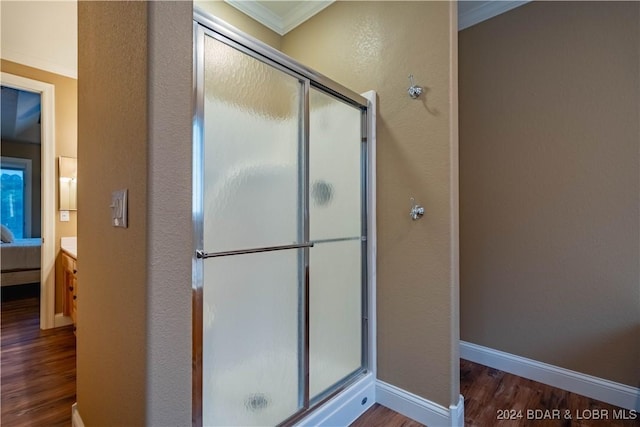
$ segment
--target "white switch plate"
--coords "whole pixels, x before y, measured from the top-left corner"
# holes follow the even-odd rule
[[[69,211],[65,210],[61,210],[63,211],[59,211],[59,220],[62,222],[69,222],[70,220],[70,215]]]
[[[116,227],[128,228],[128,223],[127,219],[128,215],[128,190],[126,189],[121,190],[113,191],[112,196],[112,202],[110,206],[112,213],[112,225]]]

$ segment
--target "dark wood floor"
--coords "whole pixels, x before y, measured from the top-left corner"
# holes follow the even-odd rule
[[[1,345],[0,356],[0,422],[2,426],[71,426],[71,406],[75,401],[75,338],[71,326],[44,331],[39,330],[39,308],[38,285],[32,286],[3,288],[0,322]],[[613,413],[621,409],[604,403],[461,359],[460,367],[461,392],[465,398],[465,427],[504,426],[571,427],[640,426],[640,420],[613,420]],[[382,406],[376,404],[351,425],[357,427],[419,427],[423,425]],[[575,414],[608,414],[609,420],[576,419]],[[540,419],[546,411],[558,410],[560,419],[552,420]],[[517,417],[522,410],[522,418],[499,420],[500,415],[507,418]],[[572,415],[572,419],[567,419],[565,410]],[[527,410],[539,411],[528,415]]]
[[[593,427],[640,426],[640,413],[637,420],[614,420],[614,412],[631,416],[630,412],[614,406],[494,369],[465,360],[460,361],[461,393],[465,398],[465,427],[503,426],[508,427],[530,426],[541,427]],[[387,408],[376,404],[353,423],[350,427],[418,427],[422,425]],[[592,420],[596,415],[606,419]],[[560,419],[544,419],[545,415]]]
[[[349,427],[422,427],[423,425],[394,411],[376,403],[353,423]]]
[[[7,287],[1,289],[2,297],[0,323],[0,402],[1,410],[0,421],[2,426],[63,426],[67,427],[71,425],[71,406],[75,401],[76,362],[75,353],[75,337],[71,326],[43,331],[39,330],[39,284]]]
[[[465,360],[461,360],[461,393],[465,398],[465,426],[473,427],[496,426],[577,427],[640,426],[640,419],[632,420],[614,420],[614,412],[631,415],[629,411],[583,396],[510,374]],[[597,416],[607,416],[609,419],[589,419]],[[560,419],[543,419],[545,414]],[[507,419],[499,420],[499,416]]]

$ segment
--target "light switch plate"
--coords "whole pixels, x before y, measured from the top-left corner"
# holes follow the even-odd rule
[[[70,220],[70,214],[68,210],[61,210],[63,211],[59,211],[59,220],[62,222],[69,222]]]
[[[128,223],[127,219],[128,215],[128,190],[126,189],[121,190],[113,191],[112,196],[112,202],[110,206],[112,213],[112,225],[116,227],[128,228]]]

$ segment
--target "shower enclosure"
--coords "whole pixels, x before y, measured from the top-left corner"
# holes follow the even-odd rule
[[[195,57],[194,184],[194,425],[272,425],[295,422],[369,372],[368,348],[367,213],[367,130],[370,117],[367,100],[213,18],[196,11],[194,26]]]

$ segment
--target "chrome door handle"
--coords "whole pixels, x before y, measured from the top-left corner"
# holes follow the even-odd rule
[[[309,242],[311,243],[298,244],[275,246],[257,248],[238,250],[218,252],[212,253],[208,253],[202,250],[196,250],[196,257],[200,259],[204,259],[218,257],[247,254],[266,252],[285,250],[291,249],[310,248],[314,246],[314,242]]]

